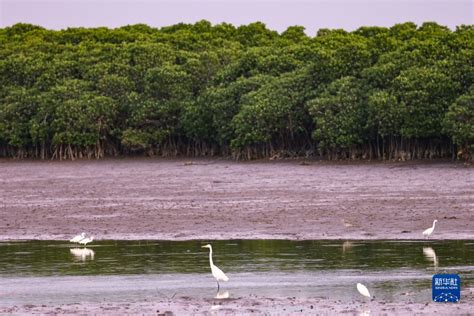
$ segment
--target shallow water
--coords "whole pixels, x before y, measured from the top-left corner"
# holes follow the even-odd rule
[[[474,241],[298,241],[276,240],[230,240],[226,241],[212,241],[214,252],[214,263],[224,271],[231,280],[227,283],[221,283],[221,291],[216,294],[216,284],[210,273],[208,262],[208,250],[200,247],[208,241],[99,241],[85,247],[78,247],[67,242],[47,241],[0,242],[0,305],[51,304],[138,300],[150,300],[175,296],[202,298],[225,297],[234,298],[255,295],[270,297],[329,297],[342,300],[361,299],[354,286],[358,282],[364,283],[376,298],[388,301],[427,302],[431,301],[431,278],[434,273],[460,273],[463,288],[472,288],[474,284]]]

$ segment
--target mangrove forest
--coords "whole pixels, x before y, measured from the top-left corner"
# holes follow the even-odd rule
[[[279,34],[258,22],[237,27],[225,23],[214,25],[204,20],[193,24],[179,24],[158,29],[141,24],[114,28],[70,28],[58,31],[28,24],[19,24],[0,29],[0,157],[55,159],[101,158],[111,156],[223,156],[241,159],[300,157],[315,157],[325,159],[359,159],[400,160],[445,158],[471,160],[474,153],[474,25],[460,25],[455,30],[430,22],[419,25],[409,22],[388,27],[363,27],[351,32],[340,29],[320,29],[311,33],[299,26],[292,26]]]

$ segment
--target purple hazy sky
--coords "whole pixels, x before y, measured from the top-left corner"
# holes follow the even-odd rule
[[[171,25],[181,22],[190,23],[205,19],[215,24],[228,21],[236,26],[262,20],[270,29],[281,31],[292,25],[303,25],[309,35],[314,35],[319,28],[343,28],[347,30],[354,30],[361,26],[375,25],[380,26],[391,26],[397,23],[412,21],[419,25],[426,21],[433,21],[454,29],[457,25],[474,23],[474,0],[320,0],[210,0],[85,0],[0,0],[0,27],[10,26],[19,22],[36,24],[51,29],[58,29],[81,26],[88,27],[106,26],[112,28],[130,24],[144,23],[156,27]]]

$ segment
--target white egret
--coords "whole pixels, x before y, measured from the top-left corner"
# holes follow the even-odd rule
[[[224,273],[223,271],[213,264],[212,255],[212,246],[209,244],[206,245],[201,247],[204,248],[209,248],[210,252],[209,253],[209,260],[212,274],[215,279],[216,279],[218,287],[218,291],[219,291],[220,285],[219,286],[219,281],[223,281],[227,282],[229,279]]]
[[[86,245],[94,240],[94,237],[88,237],[86,238],[85,238],[79,241],[78,243],[83,245],[86,246]]]
[[[371,296],[366,286],[360,283],[357,283],[357,289],[360,294],[366,297],[371,298]]]
[[[77,235],[68,241],[75,243],[76,243],[85,238],[85,234],[83,231],[80,235]]]
[[[429,228],[423,231],[423,233],[422,233],[425,238],[429,237],[433,232],[435,228],[435,225],[437,222],[436,218],[433,222],[433,223],[432,227]]]

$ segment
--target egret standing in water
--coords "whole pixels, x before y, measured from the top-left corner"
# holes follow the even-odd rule
[[[68,241],[76,243],[80,241],[85,238],[85,233],[83,232],[79,235],[77,235]]]
[[[218,287],[218,291],[219,291],[220,285],[219,286],[219,281],[223,281],[227,282],[229,279],[224,273],[223,271],[213,264],[212,255],[212,246],[209,244],[206,245],[201,247],[204,248],[209,248],[210,252],[209,253],[209,260],[212,274],[215,279],[216,279]]]
[[[371,296],[366,286],[360,283],[357,283],[357,289],[360,294],[366,297],[371,298]]]
[[[437,220],[434,220],[433,223],[432,227],[431,227],[427,229],[422,233],[425,238],[429,237],[433,232],[435,228],[435,224],[437,223]]]

